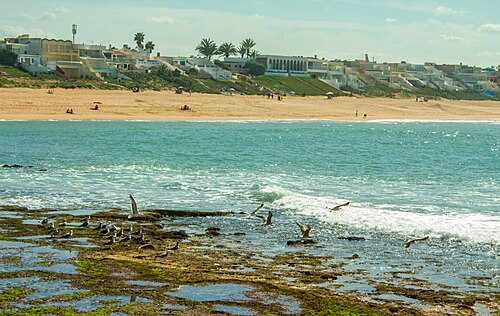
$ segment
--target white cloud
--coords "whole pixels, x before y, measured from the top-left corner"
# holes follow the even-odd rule
[[[500,51],[498,52],[494,52],[485,50],[477,54],[478,57],[496,58],[500,57]]]
[[[397,22],[397,19],[395,18],[387,18],[384,20],[388,23],[393,23]]]
[[[489,31],[500,32],[500,24],[484,24],[479,27],[479,31]]]
[[[458,11],[448,7],[440,6],[435,9],[435,14],[439,16],[456,16],[461,15],[465,12],[461,11]]]
[[[161,16],[159,17],[154,17],[148,18],[147,17],[146,22],[158,23],[163,24],[165,23],[172,24],[174,23],[174,20],[171,18],[167,16]]]
[[[252,15],[248,17],[248,19],[253,20],[262,20],[266,19],[266,17],[262,15]]]
[[[51,32],[47,32],[42,30],[38,28],[26,28],[21,26],[5,25],[0,25],[0,33],[5,34],[6,37],[16,37],[22,34],[29,34],[30,36],[37,37],[44,37],[51,38],[55,37],[55,34]]]
[[[60,7],[56,7],[54,10],[57,12],[69,12],[69,11],[66,7],[62,6]]]
[[[459,36],[451,35],[446,35],[442,34],[441,36],[440,34],[440,38],[444,40],[444,41],[457,42],[463,42],[464,40],[465,39]]]
[[[57,15],[53,12],[49,11],[46,11],[41,14],[42,15],[36,16],[32,16],[27,14],[23,14],[22,17],[26,19],[33,20],[39,20],[37,21],[44,20],[55,20],[57,19]]]

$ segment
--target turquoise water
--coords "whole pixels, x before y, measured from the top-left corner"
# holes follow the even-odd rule
[[[348,229],[404,236],[429,235],[436,238],[458,240],[469,243],[498,245],[500,241],[500,124],[493,122],[370,122],[356,123],[327,121],[237,122],[27,121],[1,121],[0,126],[0,164],[20,164],[25,168],[15,169],[0,168],[0,205],[12,204],[34,208],[91,209],[128,208],[128,193],[135,196],[140,208],[192,208],[206,210],[228,210],[251,209],[263,202],[267,208],[286,216],[304,216],[323,223],[344,225]],[[329,212],[326,207],[349,200],[352,204],[340,213]]]

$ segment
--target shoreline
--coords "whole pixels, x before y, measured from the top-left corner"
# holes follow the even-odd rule
[[[44,280],[67,280],[71,288],[84,291],[82,295],[89,298],[105,295],[123,295],[123,288],[128,282],[162,284],[150,289],[129,286],[125,293],[149,299],[143,307],[148,308],[144,315],[155,315],[170,308],[161,308],[162,304],[168,303],[172,306],[184,306],[194,312],[203,307],[206,315],[213,305],[208,301],[199,302],[194,299],[177,300],[175,293],[184,286],[203,289],[204,286],[229,284],[229,288],[221,293],[233,293],[231,286],[241,286],[249,288],[249,293],[260,293],[266,297],[278,296],[287,298],[276,310],[261,302],[258,297],[251,294],[243,300],[220,298],[221,303],[248,308],[264,314],[293,314],[330,313],[339,309],[365,315],[439,315],[448,314],[473,315],[479,310],[493,312],[498,305],[491,299],[484,298],[480,292],[457,291],[442,285],[417,278],[410,272],[395,270],[398,275],[391,278],[366,276],[367,283],[373,287],[374,295],[364,295],[358,291],[350,292],[349,287],[359,285],[359,279],[351,279],[352,272],[342,269],[344,265],[359,258],[356,254],[350,257],[338,257],[339,263],[332,265],[330,256],[325,256],[315,252],[316,244],[291,246],[287,251],[264,255],[262,251],[240,245],[237,241],[247,235],[238,228],[230,229],[223,226],[221,220],[238,216],[235,212],[215,215],[198,210],[143,210],[142,218],[132,219],[128,217],[129,211],[124,209],[94,210],[89,227],[81,227],[79,223],[88,217],[86,213],[73,213],[55,209],[31,209],[21,206],[0,206],[3,220],[1,226],[7,234],[2,240],[13,243],[23,249],[25,241],[30,243],[29,249],[40,247],[50,248],[53,253],[61,253],[70,249],[75,257],[56,256],[44,263],[49,266],[66,264],[65,269],[74,269],[75,273],[35,269],[29,265],[20,270],[35,276],[44,276]],[[156,247],[142,249],[136,237],[126,242],[108,243],[108,235],[100,235],[93,228],[104,221],[109,221],[124,229],[131,224],[135,227],[143,227],[149,243]],[[39,223],[45,218],[49,218],[51,222],[68,221],[68,226],[61,229],[64,233],[72,228],[72,236],[49,238],[46,226]],[[76,304],[81,297],[66,294],[62,297],[56,296],[30,301],[26,308],[33,308],[40,304],[61,301]],[[18,277],[19,271],[3,272],[0,279],[10,279]],[[20,300],[29,291],[30,285],[20,286]],[[195,228],[191,227],[191,215],[199,219],[199,225]],[[109,289],[102,286],[103,280],[113,285]],[[15,265],[16,261],[12,258],[5,265]],[[113,309],[120,310],[121,306],[112,306]],[[291,310],[287,310],[287,306],[297,306]],[[0,251],[9,251],[7,246]],[[369,279],[379,283],[369,283]],[[35,262],[34,267],[41,266]]]
[[[425,102],[416,102],[411,98],[404,99],[353,97],[339,97],[329,100],[325,97],[286,96],[283,101],[252,95],[236,95],[232,96],[192,93],[177,94],[173,91],[148,91],[137,93],[120,90],[77,90],[55,89],[53,94],[48,94],[46,89],[10,88],[0,88],[0,95],[0,121],[28,120],[85,121],[89,120],[100,121],[116,120],[129,121],[306,121],[316,120],[361,122],[388,121],[496,121],[500,119],[500,101],[432,100]],[[94,106],[94,102],[101,102],[97,111],[89,109]],[[189,105],[190,110],[179,110],[185,104]],[[67,114],[66,109],[73,109],[74,114]],[[358,117],[354,116],[357,110]]]

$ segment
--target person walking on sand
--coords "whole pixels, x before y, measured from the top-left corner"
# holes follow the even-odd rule
[[[358,117],[358,109],[356,109],[355,116],[356,117]]]

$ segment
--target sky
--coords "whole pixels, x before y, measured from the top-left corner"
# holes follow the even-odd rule
[[[195,48],[203,38],[210,38],[218,44],[230,42],[237,46],[244,38],[251,38],[257,43],[256,50],[262,54],[305,56],[318,56],[318,58],[351,60],[364,58],[365,53],[378,62],[399,62],[420,63],[429,62],[483,66],[500,66],[500,1],[496,0],[267,0],[70,0],[26,0],[20,1],[0,0],[0,38],[17,36],[26,33],[33,37],[72,39],[71,24],[78,24],[76,43],[111,45],[121,48],[125,43],[134,48],[134,33],[143,32],[146,40],[155,42],[155,51],[167,56],[188,56],[197,54]]]

